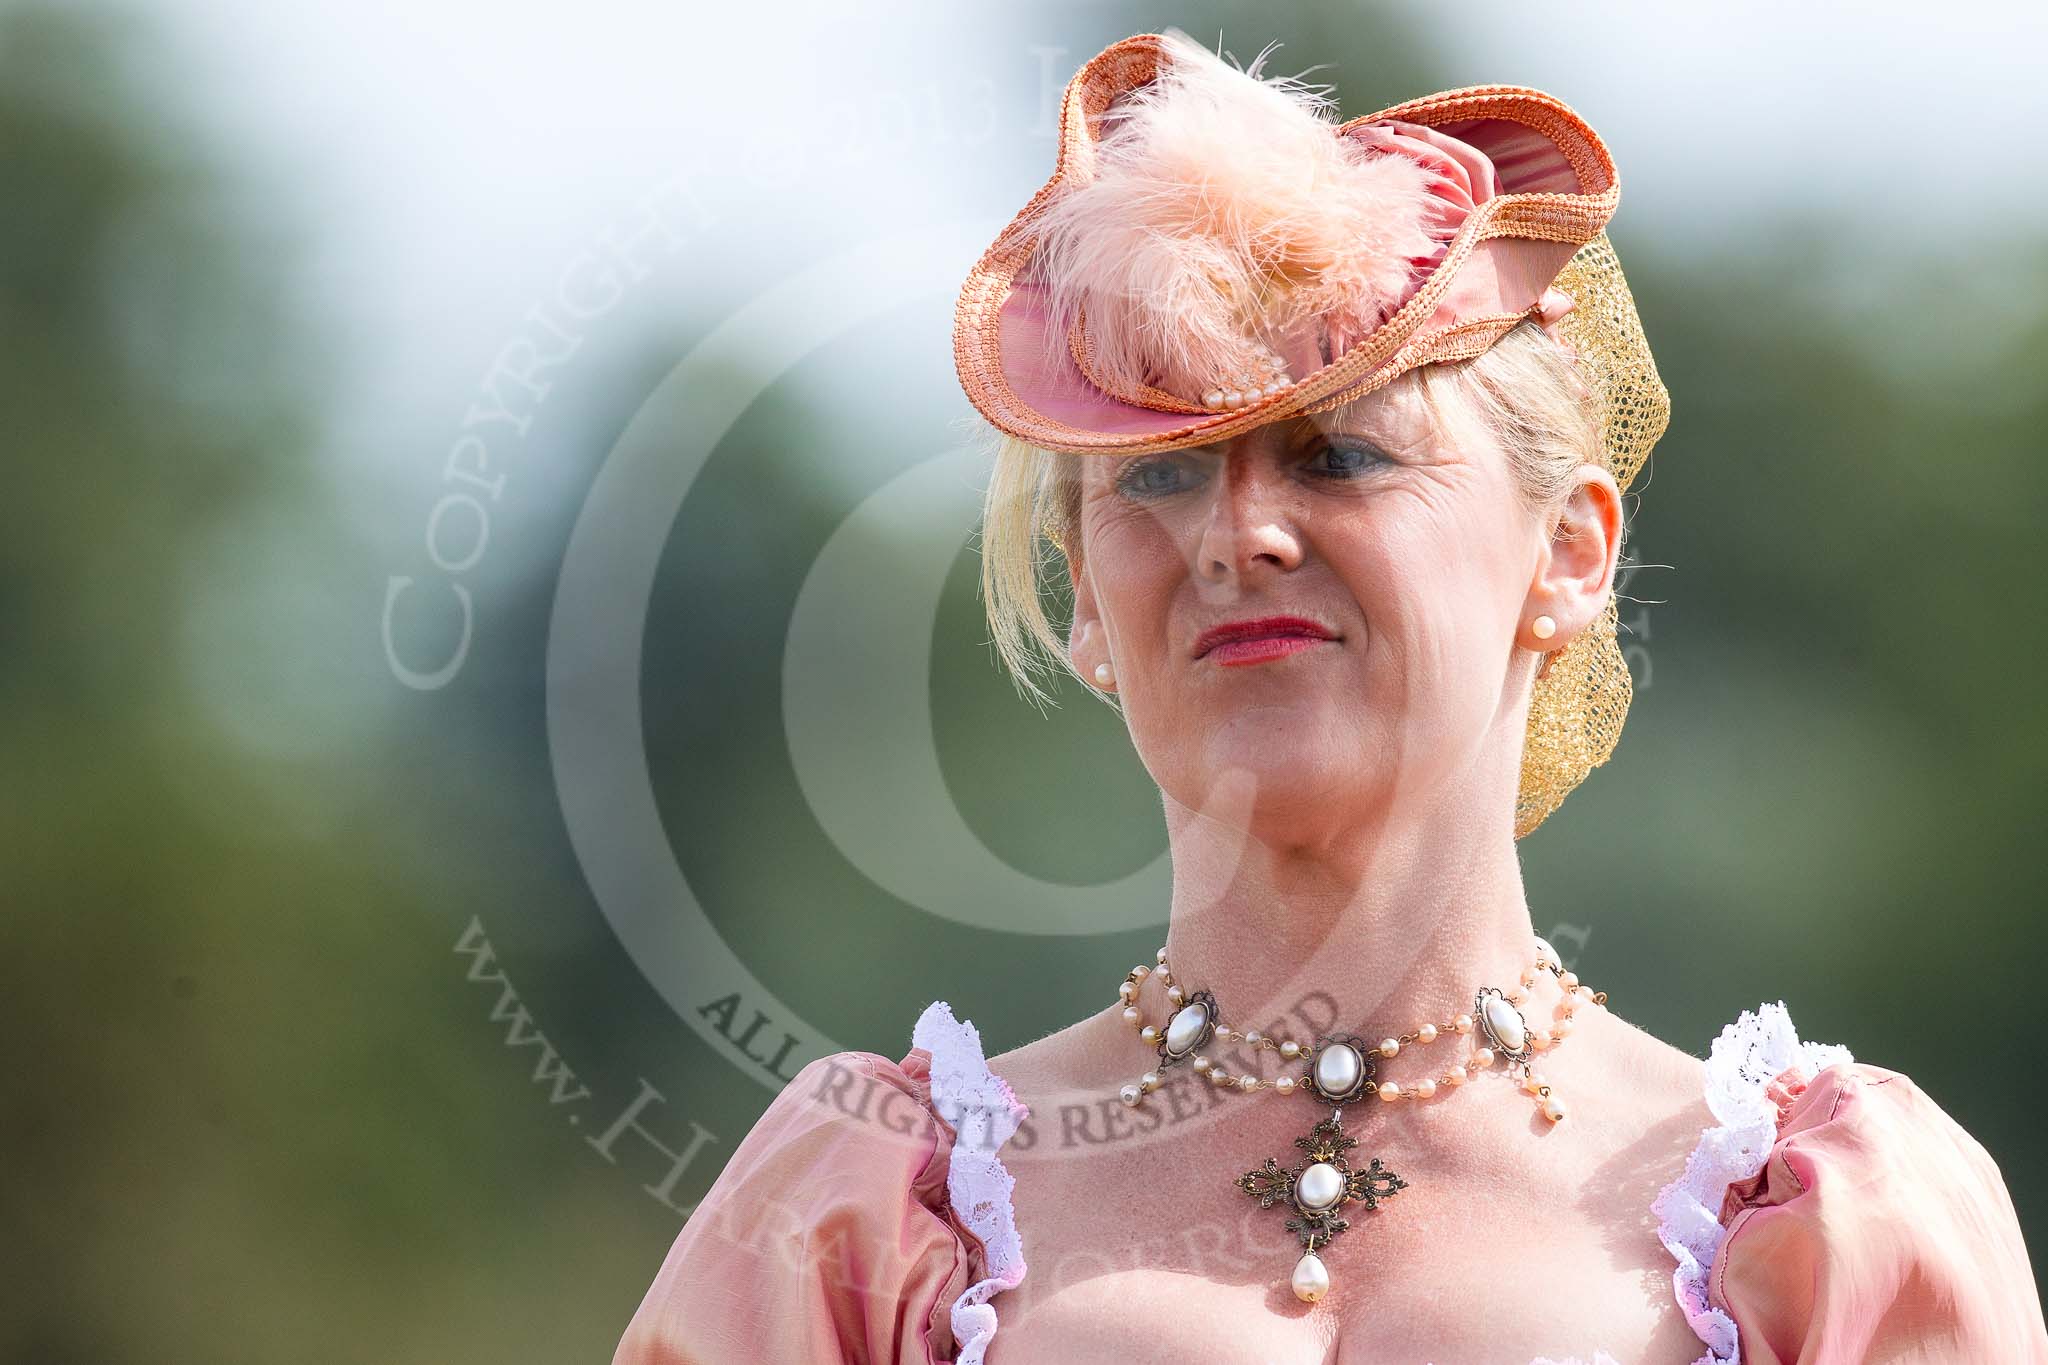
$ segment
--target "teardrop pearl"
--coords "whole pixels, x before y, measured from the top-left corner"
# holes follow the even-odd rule
[[[1292,1288],[1298,1298],[1305,1302],[1314,1303],[1328,1293],[1330,1286],[1330,1278],[1324,1263],[1313,1251],[1304,1254],[1295,1267],[1292,1278]]]

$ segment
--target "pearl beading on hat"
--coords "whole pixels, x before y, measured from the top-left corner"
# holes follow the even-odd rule
[[[1264,398],[1278,393],[1294,382],[1287,372],[1284,359],[1269,349],[1263,359],[1253,362],[1252,368],[1219,382],[1204,393],[1202,399],[1203,406],[1213,411],[1234,410],[1257,402]]]

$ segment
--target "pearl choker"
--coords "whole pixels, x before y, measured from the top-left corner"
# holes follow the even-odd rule
[[[1285,1224],[1305,1249],[1291,1276],[1293,1292],[1310,1303],[1327,1294],[1331,1278],[1317,1251],[1351,1224],[1338,1214],[1346,1204],[1362,1203],[1368,1212],[1409,1184],[1374,1157],[1360,1169],[1345,1155],[1359,1141],[1342,1130],[1344,1106],[1375,1096],[1382,1102],[1427,1101],[1476,1077],[1500,1059],[1552,1124],[1565,1118],[1566,1107],[1532,1063],[1533,1054],[1554,1047],[1569,1034],[1579,997],[1604,1006],[1607,994],[1582,986],[1542,938],[1535,939],[1536,961],[1521,973],[1520,986],[1504,991],[1488,986],[1476,991],[1472,1010],[1442,1023],[1423,1021],[1409,1032],[1373,1045],[1349,1033],[1326,1033],[1310,1044],[1272,1038],[1256,1029],[1237,1031],[1221,1021],[1214,995],[1204,989],[1188,994],[1174,981],[1163,946],[1156,952],[1157,967],[1135,966],[1118,988],[1125,1021],[1138,1027],[1140,1039],[1156,1048],[1160,1066],[1119,1090],[1122,1102],[1133,1107],[1163,1084],[1162,1071],[1185,1062],[1220,1089],[1251,1093],[1269,1089],[1284,1096],[1301,1091],[1333,1111],[1294,1143],[1305,1155],[1284,1170],[1272,1156],[1234,1182],[1265,1209],[1284,1201],[1294,1214]],[[1473,1038],[1472,1051],[1438,1075],[1404,1085],[1376,1079],[1377,1059],[1392,1059],[1404,1048],[1464,1035]],[[1307,1070],[1266,1080],[1251,1074],[1233,1075],[1198,1050],[1214,1041],[1276,1051],[1287,1062],[1309,1062]],[[1540,971],[1553,972],[1564,991],[1549,1030],[1530,1027],[1520,1009]],[[1164,1030],[1146,1022],[1137,1002],[1143,982],[1156,976],[1173,1012]]]

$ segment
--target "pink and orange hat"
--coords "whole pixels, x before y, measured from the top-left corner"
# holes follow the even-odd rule
[[[1536,89],[1505,85],[1451,89],[1339,124],[1323,116],[1329,102],[1296,81],[1236,69],[1174,29],[1120,40],[1086,63],[1065,87],[1056,171],[977,262],[958,296],[954,336],[957,370],[968,397],[994,427],[1042,448],[1080,453],[1130,453],[1215,443],[1277,418],[1328,410],[1420,365],[1475,356],[1527,317],[1551,326],[1576,301],[1554,283],[1577,252],[1600,237],[1620,198],[1616,165],[1598,134],[1565,103]]]

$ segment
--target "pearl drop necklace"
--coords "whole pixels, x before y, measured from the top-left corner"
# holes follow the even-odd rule
[[[1277,1040],[1256,1029],[1237,1031],[1221,1021],[1214,995],[1204,989],[1186,993],[1173,979],[1163,945],[1155,955],[1157,967],[1134,966],[1118,988],[1124,1017],[1157,1052],[1161,1065],[1119,1089],[1123,1104],[1135,1107],[1163,1084],[1162,1071],[1185,1062],[1222,1091],[1305,1093],[1333,1111],[1294,1143],[1305,1155],[1285,1170],[1272,1157],[1234,1182],[1264,1209],[1284,1200],[1296,1215],[1285,1223],[1305,1249],[1292,1275],[1292,1289],[1299,1299],[1312,1303],[1328,1293],[1331,1278],[1318,1250],[1351,1225],[1338,1212],[1355,1201],[1370,1211],[1409,1184],[1375,1157],[1361,1170],[1344,1155],[1357,1141],[1342,1129],[1344,1106],[1376,1095],[1381,1102],[1426,1101],[1466,1083],[1501,1059],[1551,1123],[1563,1121],[1567,1108],[1532,1063],[1533,1054],[1557,1046],[1571,1031],[1580,997],[1604,1007],[1607,996],[1582,985],[1540,936],[1534,963],[1522,971],[1519,986],[1505,991],[1489,986],[1476,991],[1472,1011],[1443,1022],[1422,1021],[1410,1031],[1372,1045],[1349,1033],[1325,1033],[1308,1046],[1293,1039]],[[1377,1059],[1391,1059],[1408,1047],[1469,1035],[1475,1044],[1463,1061],[1406,1086],[1376,1079]],[[1307,1070],[1266,1080],[1252,1074],[1233,1075],[1199,1050],[1214,1041],[1276,1051],[1286,1062],[1309,1062]],[[1531,1028],[1520,1010],[1540,971],[1550,970],[1563,990],[1550,1029]],[[1146,1021],[1138,1001],[1144,981],[1157,977],[1173,1010],[1164,1030]]]

